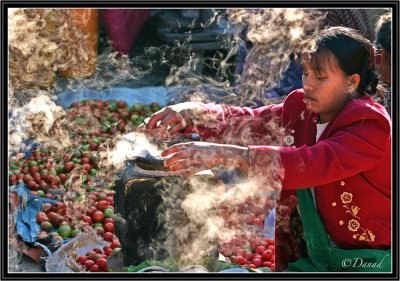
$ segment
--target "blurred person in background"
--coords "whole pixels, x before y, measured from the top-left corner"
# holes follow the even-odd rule
[[[390,116],[391,114],[391,80],[392,82],[391,73],[391,30],[392,18],[391,13],[386,13],[381,15],[377,22],[375,42],[375,46],[381,56],[380,63],[377,64],[377,70],[383,83],[386,85],[386,89],[385,96],[382,103],[386,108]]]

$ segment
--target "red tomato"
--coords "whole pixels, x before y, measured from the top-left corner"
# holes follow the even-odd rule
[[[105,231],[102,227],[97,227],[95,228],[97,235],[102,236],[104,235]]]
[[[96,263],[101,269],[105,270],[107,267],[107,260],[104,258],[99,258],[96,262]]]
[[[86,210],[86,214],[89,216],[92,216],[95,211],[96,213],[97,209],[97,208],[93,206],[91,207],[90,207]]]
[[[114,224],[110,223],[105,223],[103,227],[105,232],[109,232],[114,233],[115,229],[115,228]]]
[[[113,218],[105,218],[103,222],[104,225],[108,223],[116,224],[115,223],[115,222]]]
[[[81,256],[77,257],[76,261],[78,261],[76,262],[82,264],[89,258],[87,256]]]
[[[274,245],[270,245],[266,247],[267,250],[271,250],[271,251],[275,252],[275,246]]]
[[[110,203],[108,201],[104,200],[101,200],[96,204],[96,208],[99,210],[103,211],[107,208]]]
[[[80,160],[82,161],[80,162],[82,165],[86,164],[90,164],[90,158],[84,157]]]
[[[263,254],[265,250],[266,250],[264,246],[259,246],[256,248],[256,252],[259,254]]]
[[[245,255],[245,251],[241,248],[237,248],[235,251],[235,255],[237,256],[241,256],[244,257]]]
[[[104,240],[107,241],[111,242],[113,239],[113,233],[109,232],[105,232],[103,236]]]
[[[268,249],[264,251],[262,255],[262,259],[265,261],[266,261],[270,260],[273,256],[274,252]]]
[[[86,216],[83,216],[82,221],[88,224],[88,225],[92,225],[93,224],[93,220],[92,217],[88,216],[84,215]]]
[[[104,215],[102,211],[97,211],[93,213],[92,218],[94,222],[102,222],[104,219]]]
[[[248,262],[247,261],[243,256],[236,256],[234,259],[234,263],[236,263],[242,265]]]
[[[245,258],[249,260],[252,260],[254,257],[254,253],[250,252],[246,252],[245,254]]]
[[[117,240],[119,239],[113,239],[113,241],[110,246],[112,248],[110,249],[120,248],[121,246],[119,241]]]
[[[70,162],[66,162],[64,165],[64,167],[65,171],[69,172],[70,171],[73,169],[74,169],[75,165],[72,161],[68,161]]]
[[[100,266],[96,264],[92,264],[94,265],[90,266],[90,272],[100,272]]]
[[[272,263],[268,261],[264,261],[263,263],[263,267],[267,267],[270,268],[272,264]]]
[[[109,248],[110,249],[107,249],[104,251],[107,256],[110,256],[112,253],[113,249]]]
[[[99,254],[103,253],[102,252],[102,250],[101,249],[96,247],[96,248],[91,249],[96,253]]]
[[[254,258],[252,261],[255,266],[257,267],[261,267],[263,263],[263,261],[259,258]]]
[[[257,217],[253,220],[253,222],[254,224],[260,227],[262,227],[264,222],[263,221],[263,220]]]
[[[105,200],[111,203],[112,202],[114,201],[114,197],[112,196],[107,195],[104,199]]]

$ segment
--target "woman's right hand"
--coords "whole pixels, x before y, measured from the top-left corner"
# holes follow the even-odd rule
[[[145,133],[150,135],[159,139],[168,139],[172,136],[178,133],[187,127],[193,125],[193,117],[194,115],[202,112],[202,108],[201,103],[193,102],[187,102],[178,104],[167,106],[156,112],[151,116],[147,123],[140,125],[140,129],[144,129]]]

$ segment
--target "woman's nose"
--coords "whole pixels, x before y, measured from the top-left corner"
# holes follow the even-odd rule
[[[303,89],[307,92],[311,92],[314,88],[313,84],[311,80],[311,79],[308,78],[303,76],[302,82],[303,84]]]

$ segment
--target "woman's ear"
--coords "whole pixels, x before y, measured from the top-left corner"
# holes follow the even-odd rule
[[[360,75],[358,74],[354,74],[349,76],[348,77],[348,83],[347,87],[348,93],[352,93],[356,90],[360,83],[361,79]]]

